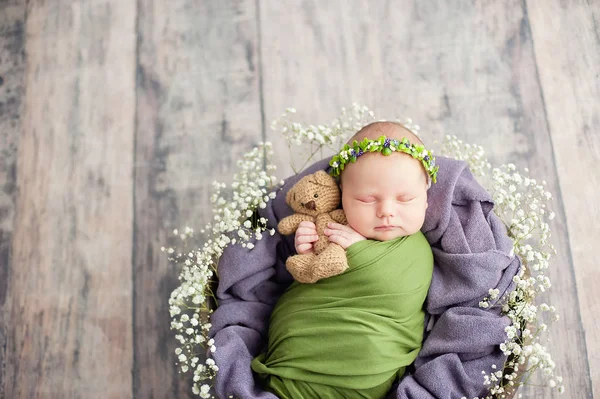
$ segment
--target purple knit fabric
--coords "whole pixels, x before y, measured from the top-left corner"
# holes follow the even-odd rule
[[[485,310],[478,307],[479,301],[488,294],[489,288],[497,288],[501,294],[513,288],[512,279],[520,266],[519,259],[511,255],[512,242],[500,220],[491,212],[493,205],[489,193],[477,183],[465,162],[438,156],[438,182],[429,189],[428,196],[429,205],[422,230],[432,247],[435,261],[433,278],[426,303],[428,330],[421,350],[414,364],[414,371],[406,375],[390,392],[389,398],[413,399],[474,397],[483,395],[486,390],[483,384],[482,369],[489,373],[495,364],[500,370],[505,358],[498,346],[507,338],[504,330],[511,322],[497,310]],[[251,251],[238,246],[228,247],[220,260],[219,267],[218,307],[212,316],[212,334],[217,349],[214,355],[219,371],[215,387],[218,397],[225,399],[230,395],[246,399],[276,399],[275,395],[262,390],[255,380],[250,367],[250,361],[266,347],[270,313],[279,297],[293,280],[285,268],[285,259],[294,252],[293,236],[283,237],[277,233],[273,236],[265,235]],[[279,220],[293,212],[285,202],[286,191],[305,175],[328,168],[327,160],[321,160],[301,173],[287,179],[277,195],[260,214],[268,219],[269,227],[275,227]]]

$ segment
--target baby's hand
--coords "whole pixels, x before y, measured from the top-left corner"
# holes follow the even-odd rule
[[[348,225],[344,225],[332,222],[328,222],[328,227],[324,230],[324,234],[328,236],[329,241],[333,242],[339,245],[345,249],[351,245],[359,241],[367,239],[361,235]]]
[[[309,221],[302,221],[298,226],[295,235],[295,249],[298,254],[304,254],[313,253],[313,243],[318,241],[318,235],[315,224]]]

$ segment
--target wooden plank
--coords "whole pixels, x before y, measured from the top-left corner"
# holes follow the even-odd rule
[[[593,251],[599,237],[597,228],[593,224],[600,219],[600,207],[597,198],[600,193],[600,178],[596,172],[600,154],[600,114],[597,107],[600,102],[600,81],[599,77],[600,53],[600,9],[597,3],[580,1],[553,1],[545,2],[527,1],[540,80],[547,112],[546,117],[552,141],[561,190],[564,194],[562,198],[566,215],[565,228],[569,233],[568,237],[574,266],[573,270],[578,293],[579,309],[584,328],[592,388],[594,395],[600,395],[600,323],[596,318],[600,308],[600,303],[594,283],[600,279],[600,274]]]
[[[135,212],[136,221],[134,250],[135,320],[134,328],[135,344],[134,395],[141,398],[156,397],[191,397],[192,373],[179,374],[174,351],[178,345],[170,326],[168,299],[178,284],[179,269],[168,263],[166,255],[160,251],[172,229],[190,225],[198,231],[212,218],[209,199],[213,180],[230,182],[237,159],[262,139],[262,129],[259,88],[255,2],[234,0],[215,2],[185,0],[169,1],[139,1],[139,54],[137,95],[138,99],[136,138]]]
[[[550,136],[544,116],[545,110],[539,83],[527,13],[522,1],[464,3],[458,2],[411,1],[381,4],[362,0],[290,3],[272,0],[261,2],[260,15],[262,36],[276,38],[264,41],[261,49],[264,66],[265,115],[268,123],[288,106],[298,107],[297,120],[315,124],[329,121],[338,114],[340,108],[356,100],[374,109],[377,118],[411,117],[421,125],[424,139],[429,143],[445,134],[456,134],[467,142],[483,145],[494,165],[512,162],[522,169],[528,167],[535,178],[546,180],[548,189],[555,194],[553,206],[557,216],[552,225],[554,243],[559,253],[553,268],[548,273],[553,283],[551,299],[543,298],[558,307],[562,320],[552,327],[549,336],[558,374],[566,378],[569,392],[586,397],[591,396],[583,330],[580,318],[568,238]],[[269,131],[267,137],[275,146],[279,170],[288,173],[287,148],[280,137]],[[520,391],[526,397],[558,398],[557,392],[527,388]]]
[[[26,28],[26,88],[17,166],[18,200],[12,249],[13,255],[8,286],[9,309],[6,381],[3,394],[8,398],[88,397],[99,398],[121,398],[131,396],[132,341],[131,302],[131,275],[134,111],[135,3],[116,0],[80,1],[73,0],[60,2],[28,1]]]
[[[14,230],[14,222],[16,207],[16,165],[18,144],[22,121],[21,119],[22,103],[24,92],[25,61],[24,57],[25,35],[24,25],[25,19],[25,6],[23,2],[14,1],[4,4],[0,9],[0,164],[0,397],[4,397],[7,368],[11,368],[7,361],[7,326],[9,325],[8,312],[11,300],[7,296],[8,283],[12,262],[11,246]]]

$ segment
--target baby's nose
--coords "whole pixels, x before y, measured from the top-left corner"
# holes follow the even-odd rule
[[[394,216],[395,212],[395,208],[393,203],[390,201],[381,201],[379,205],[378,212],[378,216],[381,217],[387,217]]]

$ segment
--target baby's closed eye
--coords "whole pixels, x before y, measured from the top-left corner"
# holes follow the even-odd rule
[[[415,197],[410,195],[403,195],[396,198],[396,201],[401,202],[409,202],[415,199]],[[377,198],[373,197],[359,197],[356,199],[360,202],[365,203],[372,203],[377,202]]]
[[[377,200],[373,197],[368,196],[366,197],[358,197],[357,200],[364,203],[372,203],[376,201]]]

